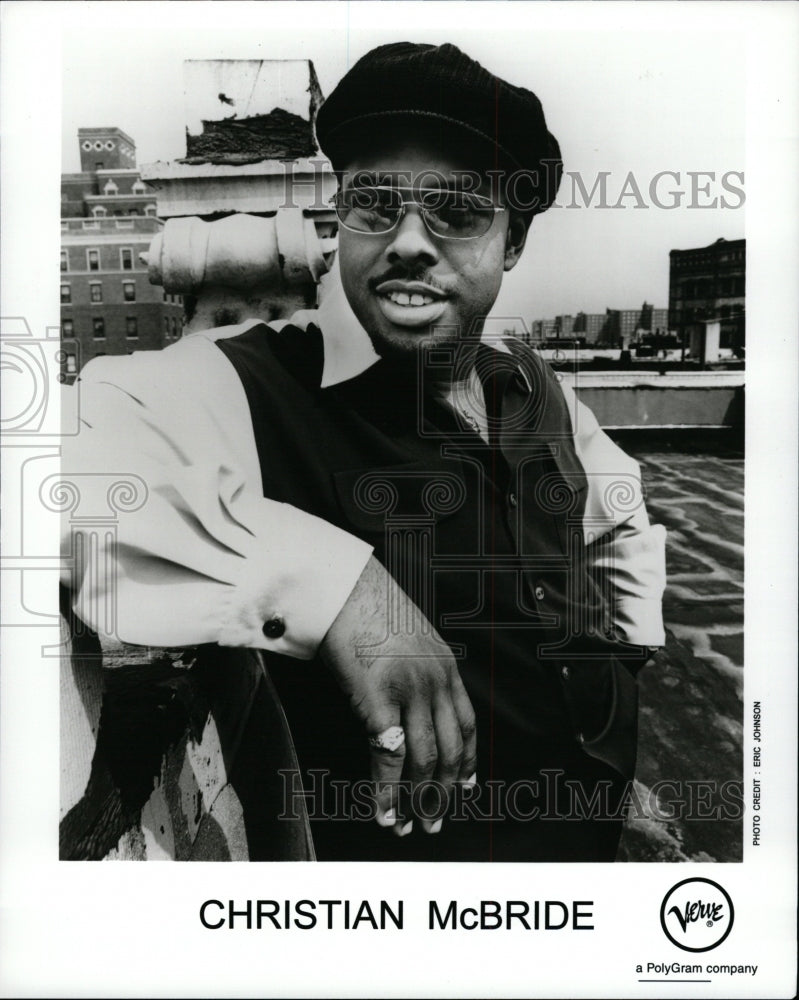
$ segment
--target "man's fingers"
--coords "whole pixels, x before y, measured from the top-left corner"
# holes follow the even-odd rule
[[[405,717],[406,749],[405,776],[410,782],[411,803],[413,810],[420,814],[424,813],[422,798],[426,785],[432,781],[438,762],[438,751],[435,727],[428,702],[420,700],[410,707]]]
[[[459,771],[456,779],[460,782],[471,782],[476,774],[477,764],[477,738],[475,714],[470,700],[457,669],[454,669],[451,686],[452,705],[458,720],[463,747]]]
[[[431,792],[425,799],[425,820],[422,825],[427,832],[439,832],[441,818],[445,815],[452,791],[453,785],[460,773],[463,748],[460,724],[449,696],[440,696],[434,710],[434,719],[438,752],[437,768],[434,775],[435,783],[435,793]]]
[[[380,826],[393,826],[398,817],[398,784],[401,779],[406,755],[405,740],[399,741],[399,716],[395,721],[391,721],[379,731],[370,733],[371,778],[375,784],[376,820]]]

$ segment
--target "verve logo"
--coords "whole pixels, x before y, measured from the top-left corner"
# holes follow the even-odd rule
[[[734,908],[730,896],[718,883],[706,878],[694,877],[679,882],[666,893],[660,908],[660,920],[663,931],[672,943],[686,951],[699,952],[711,950],[721,944],[728,936],[732,928],[734,917]]]

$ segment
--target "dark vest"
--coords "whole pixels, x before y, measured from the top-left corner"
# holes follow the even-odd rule
[[[628,775],[634,768],[636,733],[636,686],[631,672],[646,656],[614,638],[601,583],[588,569],[582,527],[587,482],[574,448],[570,417],[562,392],[549,366],[523,345],[513,345],[511,356],[481,346],[476,359],[487,405],[490,445],[462,423],[446,404],[421,396],[383,360],[347,383],[320,389],[324,350],[320,331],[312,325],[305,331],[288,325],[278,332],[263,324],[217,344],[239,373],[250,406],[265,496],[310,512],[369,542],[391,575],[425,612],[455,655],[479,721],[499,749],[497,759],[517,759],[518,748],[538,739],[578,741],[585,751]],[[312,701],[307,675],[287,658],[270,657],[274,674],[303,676],[305,707]]]

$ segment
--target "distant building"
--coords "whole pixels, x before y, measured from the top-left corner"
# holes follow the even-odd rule
[[[555,317],[555,324],[557,333],[557,337],[565,339],[571,337],[573,333],[574,323],[574,317],[569,314],[564,315],[559,315]]]
[[[641,329],[644,334],[659,336],[664,336],[669,333],[668,312],[668,308],[656,308],[648,303],[644,303],[641,312]]]
[[[127,354],[137,350],[157,350],[182,336],[183,304],[179,297],[165,294],[161,287],[149,284],[147,267],[139,258],[163,226],[156,215],[156,197],[139,178],[134,141],[119,128],[80,128],[78,134],[82,172],[61,175],[61,321],[65,355],[63,372],[72,377],[94,356]]]
[[[626,347],[638,343],[652,335],[667,333],[668,326],[668,310],[654,307],[645,301],[639,309],[607,309],[604,322],[597,336],[597,342],[605,346],[618,347]]]
[[[745,344],[745,285],[746,239],[728,241],[722,238],[707,247],[685,250],[671,250],[670,255],[669,311],[670,324],[683,342],[688,342],[704,321],[718,319],[720,323],[720,347],[741,350]]]
[[[557,339],[559,335],[557,322],[554,318],[547,320],[536,320],[531,323],[531,341],[535,343],[545,340]]]
[[[605,313],[589,314],[582,312],[578,312],[575,317],[573,331],[577,334],[584,337],[587,344],[596,344],[599,340],[604,326],[607,320],[607,316]]]
[[[654,307],[645,301],[639,309],[608,309],[603,313],[586,313],[581,311],[574,314],[561,314],[550,320],[546,319],[534,320],[531,325],[531,341],[538,342],[554,339],[570,340],[583,343],[587,346],[620,347],[624,344],[628,345],[655,337],[665,337],[668,333],[668,309]]]

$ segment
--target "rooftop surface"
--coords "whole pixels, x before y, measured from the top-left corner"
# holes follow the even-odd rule
[[[710,453],[649,442],[623,442],[623,447],[641,462],[650,519],[667,527],[667,586],[664,603],[667,643],[640,675],[639,752],[632,806],[620,847],[619,861],[742,861],[741,785],[742,781],[744,489],[744,456],[730,447],[712,447]],[[657,790],[657,783],[666,781],[672,785]]]

